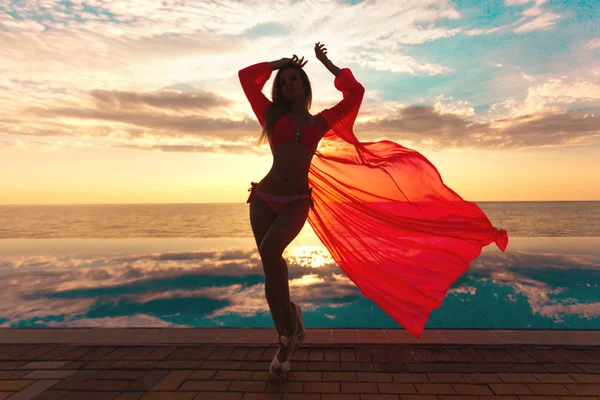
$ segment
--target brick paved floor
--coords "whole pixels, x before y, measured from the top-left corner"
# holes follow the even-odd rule
[[[352,344],[351,345],[311,344],[304,346],[295,355],[288,383],[279,384],[268,383],[266,370],[276,350],[275,345],[225,344],[100,345],[70,344],[0,344],[0,399],[122,400],[179,399],[243,400],[260,399],[294,400],[361,400],[532,399],[600,399],[600,346],[481,345],[455,344]]]

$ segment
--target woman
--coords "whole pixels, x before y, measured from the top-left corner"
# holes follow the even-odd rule
[[[452,283],[468,269],[470,262],[480,254],[482,247],[493,242],[504,252],[508,242],[507,231],[493,227],[487,217],[475,203],[466,201],[445,185],[435,167],[421,154],[391,141],[359,142],[352,129],[365,91],[348,68],[339,69],[327,58],[325,45],[316,43],[315,56],[335,75],[334,86],[343,93],[343,100],[313,116],[308,112],[312,99],[310,83],[302,67],[307,63],[296,57],[252,65],[238,72],[242,87],[263,129],[259,144],[265,139],[269,142],[274,159],[271,171],[257,184],[252,182],[249,199],[251,224],[265,273],[266,296],[280,340],[280,347],[270,366],[270,379],[283,380],[290,369],[289,360],[305,338],[300,307],[290,301],[286,263],[282,256],[284,249],[298,234],[306,220],[348,278],[369,298],[414,336],[419,337],[432,310],[439,307]],[[261,92],[274,69],[279,70],[274,80],[271,103]]]
[[[258,184],[253,182],[248,200],[250,204],[250,221],[264,269],[266,298],[280,339],[280,346],[270,365],[270,378],[276,381],[285,379],[290,367],[289,359],[304,340],[304,328],[300,307],[290,301],[287,264],[282,255],[286,247],[298,234],[306,222],[309,210],[313,205],[308,180],[308,173],[312,158],[320,140],[329,129],[329,124],[336,121],[335,115],[342,113],[342,108],[360,104],[365,89],[358,84],[352,94],[332,109],[313,116],[309,112],[312,99],[311,85],[303,67],[307,62],[294,55],[292,59],[285,58],[275,61],[256,64],[239,71],[241,85],[263,129],[259,144],[268,139],[273,155],[273,167]],[[327,58],[325,46],[317,42],[315,49],[316,57],[337,77],[342,71]],[[262,88],[274,70],[278,70],[272,89],[272,104],[262,93]]]

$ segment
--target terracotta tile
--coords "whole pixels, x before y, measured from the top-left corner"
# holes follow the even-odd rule
[[[179,389],[179,391],[209,391],[213,392],[222,391],[227,391],[230,385],[231,385],[231,381],[203,381],[187,380]]]
[[[121,361],[117,361],[110,365],[110,368],[115,369],[153,369],[158,363],[158,361],[146,360],[123,360]]]
[[[581,396],[600,396],[600,384],[565,384],[565,387],[573,393],[573,394]]]
[[[252,397],[256,395],[261,395],[258,393],[249,393],[245,395],[242,393],[233,393],[235,392],[229,393],[221,392],[217,393],[213,392],[200,392],[193,400],[241,400],[242,398],[247,399],[253,400],[254,399],[258,399],[258,397]],[[261,397],[261,399],[270,400],[274,398],[265,395],[265,397]]]
[[[243,395],[243,398],[239,397],[243,400],[282,400],[282,394],[278,393],[246,393],[244,394],[238,394],[241,396]],[[239,400],[238,398],[219,397],[214,400]],[[202,397],[201,399],[198,397],[194,400],[213,400],[215,397],[210,397],[206,396],[208,397]]]
[[[494,331],[484,330],[440,330],[439,334],[442,338],[444,344],[458,344],[481,345],[495,345],[502,344],[503,340],[496,335]]]
[[[69,393],[67,392],[69,391],[61,390],[46,390],[46,391],[42,393],[35,397],[35,400],[56,400]],[[0,399],[4,399],[5,398],[0,395]],[[137,399],[132,399],[135,400]]]
[[[397,383],[424,383],[429,382],[428,375],[421,373],[392,373],[393,380]]]
[[[347,382],[358,382],[357,372],[322,372],[322,381]]]
[[[341,382],[341,389],[342,393],[371,393],[375,394],[378,393],[378,387],[376,382]]]
[[[246,343],[252,332],[252,329],[226,329],[221,336],[218,337],[213,343],[222,343],[233,344]]]
[[[343,344],[351,344],[353,345],[359,343],[358,329],[331,329],[332,337],[332,344],[336,345]]]
[[[342,362],[340,368],[342,371],[353,372],[367,371],[367,372],[371,371],[375,371],[375,366],[371,363],[349,362]]]
[[[275,329],[253,329],[248,337],[246,341],[247,344],[259,344],[272,345],[278,343],[278,338],[277,333]],[[310,330],[307,329],[307,335]]]
[[[40,380],[28,386],[24,389],[11,396],[11,400],[29,400],[39,395],[60,381],[58,380]]]
[[[503,372],[507,373],[512,371],[513,370],[510,364],[494,363],[480,363],[482,364],[477,364],[475,365],[477,372],[499,372],[497,373]]]
[[[437,373],[431,372],[433,373],[427,373],[430,382],[435,383],[456,383],[465,382],[463,375],[459,373]]]
[[[193,371],[193,373],[186,379],[193,380],[211,380],[218,372],[222,372],[223,371],[211,370],[196,370],[198,371]]]
[[[336,362],[314,361],[308,361],[307,364],[307,370],[310,371],[337,371],[341,370],[340,363]]]
[[[118,392],[105,392],[83,391],[73,391],[62,397],[61,396],[60,400],[83,400],[81,399],[90,400],[112,400],[121,394]]]
[[[244,360],[246,357],[251,348],[250,347],[236,346],[233,352],[230,357],[231,360]]]
[[[538,381],[544,383],[578,383],[572,377],[566,374],[560,373],[553,374],[549,373],[536,373],[533,374]],[[599,381],[600,383],[600,378]]]
[[[288,375],[288,381],[322,381],[325,374],[330,374],[333,372],[328,372],[306,371],[296,371],[292,370]]]
[[[430,343],[437,343],[435,344],[445,343],[445,339],[441,335],[439,330],[431,330],[425,329],[422,333],[420,338],[416,338],[405,330],[401,329],[384,329],[384,331],[388,340],[388,343],[393,344],[418,344],[420,345]]]
[[[320,348],[310,348],[309,353],[308,360],[313,361],[323,361],[324,359],[324,349]]]
[[[254,373],[253,371],[226,370],[221,370],[216,373],[211,379],[220,380],[251,380]]]
[[[544,373],[548,371],[542,366],[543,365],[527,363],[517,364],[516,363],[511,365],[511,368],[513,372],[522,373]]]
[[[382,329],[358,329],[359,341],[360,344],[388,344],[388,339],[384,330]]]
[[[38,370],[36,371],[32,371],[27,374],[22,378],[29,379],[64,379],[72,375],[76,370]]]
[[[143,376],[138,379],[130,384],[127,390],[140,391],[146,391],[150,390],[160,382],[167,376],[169,372],[164,370],[151,370],[146,372],[145,372]]]
[[[540,382],[537,377],[529,373],[497,373],[498,377],[505,383],[533,383]]]
[[[454,394],[455,392],[452,386],[448,384],[438,383],[440,384],[432,383],[416,383],[415,386],[418,393],[423,394]]]
[[[361,394],[360,396],[360,400],[397,400],[400,398],[399,395],[393,394]]]
[[[228,391],[245,392],[264,392],[267,384],[266,382],[247,380],[234,380],[228,389]]]
[[[359,394],[351,394],[347,393],[341,394],[328,393],[326,394],[322,394],[321,396],[321,400],[361,400],[368,399],[364,393],[362,396]],[[397,400],[397,397],[396,399],[393,400]]]
[[[63,390],[71,390],[75,389],[79,386],[84,382],[95,377],[99,372],[94,370],[89,371],[85,371],[79,370],[69,377],[61,382],[54,386],[53,389]]]
[[[18,391],[23,389],[34,382],[33,380],[0,380],[0,391]]]
[[[197,393],[191,392],[147,392],[140,400],[191,400],[196,397]]]
[[[571,395],[572,393],[564,386],[560,384],[534,383],[528,383],[527,386],[537,395],[553,396],[560,395]]]
[[[496,374],[490,373],[466,373],[462,375],[464,380],[468,383],[503,383],[502,379]]]
[[[340,361],[340,349],[338,348],[325,348],[325,352],[324,359],[326,361]]]
[[[127,380],[98,380],[92,379],[83,383],[77,387],[78,390],[93,391],[123,391],[129,388],[132,382]]]
[[[332,345],[332,331],[329,329],[325,330],[319,329],[307,329],[306,332],[305,345],[316,344],[327,344]]]
[[[150,353],[151,352],[157,348],[150,346],[137,346],[132,348],[130,352],[126,355],[126,359],[129,360],[139,360],[143,359],[145,355]]]
[[[389,362],[388,355],[386,349],[386,347],[382,346],[373,346],[368,348],[371,355],[372,361],[378,363],[387,363]]]
[[[374,365],[373,363],[374,369],[375,371],[380,372],[400,373],[404,373],[409,371],[406,365],[402,364],[393,364],[379,363],[375,363]]]
[[[243,362],[237,361],[224,361],[208,360],[203,362],[200,368],[203,369],[226,369],[230,370],[232,369],[236,370],[241,368]]]
[[[204,361],[198,360],[164,360],[158,362],[155,367],[155,369],[196,369],[200,367]]]
[[[35,362],[30,362],[20,367],[20,369],[59,369],[63,368],[68,365],[71,361],[33,361]]]
[[[416,394],[417,392],[414,384],[404,383],[387,383],[381,382],[377,383],[380,393],[385,394]]]
[[[157,329],[151,333],[142,340],[142,343],[149,344],[172,344],[197,343],[195,339],[191,335],[193,330],[182,328],[170,328],[168,329],[165,328],[161,329]]]
[[[488,386],[483,384],[452,384],[452,387],[456,393],[456,394],[461,395],[492,395],[494,394]]]
[[[336,382],[312,382],[306,381],[308,382],[304,382],[304,387],[303,389],[305,393],[340,393],[340,383]]]
[[[231,356],[233,353],[235,349],[235,347],[230,345],[222,345],[218,347],[210,354],[211,355],[207,358],[210,360],[228,360]]]
[[[157,360],[161,360],[165,358],[177,348],[174,346],[160,346],[162,347],[157,347],[156,349],[145,355],[144,355],[143,359]]]
[[[245,360],[260,360],[262,359],[262,355],[265,351],[267,349],[263,347],[253,348],[255,347],[251,348],[250,349],[247,354]],[[297,350],[296,354],[302,350],[306,350],[301,348]]]
[[[367,347],[361,346],[356,346],[355,349],[356,361],[361,362],[366,362],[370,363],[373,361],[372,358],[371,353]]]
[[[137,400],[141,399],[144,395],[146,393],[140,392],[128,392],[126,393],[122,393],[117,396],[114,400]]]
[[[354,349],[355,348],[341,348],[340,351],[340,361],[343,362],[352,362],[356,361],[356,355]]]
[[[534,394],[525,384],[521,383],[493,383],[489,384],[489,385],[496,395],[532,395]]]
[[[588,372],[583,369],[579,366],[575,364],[563,363],[542,363],[540,364],[547,372],[554,373],[577,373]]]
[[[168,375],[166,376],[151,389],[154,391],[174,391],[178,389],[188,377],[192,374],[193,370],[176,370],[168,373]]]
[[[284,393],[282,399],[283,400],[320,400],[320,394],[294,393]]]
[[[581,383],[600,384],[600,375],[598,374],[585,374],[573,373],[569,375],[576,381],[576,382]],[[567,382],[559,382],[562,383],[569,383]]]
[[[581,371],[589,373],[600,373],[600,364],[576,364],[576,365]],[[572,372],[574,371],[570,371],[568,372]]]
[[[97,372],[93,379],[106,379],[129,380],[134,381],[138,379],[144,375],[146,371],[140,370],[104,370]]]
[[[266,386],[265,391],[271,393],[299,393],[303,392],[303,382],[294,382],[289,380],[285,382],[275,383],[270,381],[266,382]]]
[[[358,382],[393,382],[392,373],[376,372],[357,372]]]

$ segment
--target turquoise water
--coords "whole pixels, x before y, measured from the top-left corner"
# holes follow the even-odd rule
[[[249,327],[272,327],[273,323],[264,296],[264,278],[260,261],[252,238],[212,238],[14,239],[0,239],[0,325],[14,327],[140,326]],[[491,246],[486,247],[479,258],[472,263],[469,271],[455,282],[441,307],[432,313],[426,328],[551,329],[600,329],[600,237],[511,237],[508,250],[504,253]],[[399,328],[398,324],[362,294],[345,276],[316,238],[305,235],[294,240],[284,255],[289,265],[291,297],[301,305],[306,325],[312,328]]]

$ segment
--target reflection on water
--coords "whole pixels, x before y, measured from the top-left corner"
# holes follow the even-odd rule
[[[252,238],[226,239],[13,239],[0,241],[0,326],[181,326],[272,327],[273,323],[264,296],[264,278],[261,264]],[[455,282],[441,307],[432,312],[427,328],[564,329],[600,329],[600,238],[512,238],[506,254],[489,245],[479,258],[472,263],[469,271]],[[284,255],[289,265],[291,296],[301,306],[307,327],[361,327],[398,328],[398,324],[362,294],[344,274],[317,239],[297,238]]]

